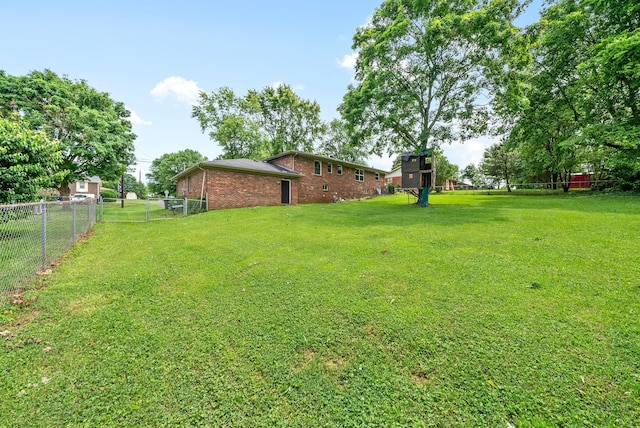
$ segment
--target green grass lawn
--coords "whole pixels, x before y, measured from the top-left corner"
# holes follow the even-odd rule
[[[517,426],[638,426],[640,419],[640,198],[620,196],[498,196],[435,194],[428,209],[408,204],[404,194],[357,202],[217,211],[167,222],[97,224],[93,236],[74,248],[39,290],[24,293],[31,305],[4,305],[0,317],[0,426]]]

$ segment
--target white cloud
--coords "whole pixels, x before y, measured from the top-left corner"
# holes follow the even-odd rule
[[[136,125],[140,125],[149,126],[153,124],[151,123],[153,122],[142,119],[134,110],[129,108],[125,106],[130,113],[130,115],[128,119],[132,124]]]
[[[156,84],[154,88],[150,92],[155,98],[162,98],[175,97],[179,103],[185,103],[190,105],[196,102],[202,89],[198,87],[197,82],[177,76],[173,76],[167,78]]]
[[[344,55],[342,59],[336,59],[337,64],[343,68],[354,69],[355,67],[358,56],[357,52],[353,53]]]

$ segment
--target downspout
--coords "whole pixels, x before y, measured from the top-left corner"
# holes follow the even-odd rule
[[[292,160],[292,169],[295,173],[295,158],[297,155],[297,153],[294,153]],[[290,184],[290,195],[289,200],[290,198],[290,205],[292,201],[291,202],[293,192],[292,191],[291,186],[293,183],[293,180],[290,180],[291,185]],[[299,187],[297,189],[296,195],[299,195]],[[296,186],[300,186],[299,185],[298,181],[296,179]],[[296,201],[296,205],[299,203],[298,198]]]
[[[201,188],[200,205],[199,209],[203,208],[202,207],[202,200],[204,193],[204,188],[206,176],[206,170],[201,168],[200,165],[201,164],[198,164],[198,168],[202,171],[203,171],[203,176]]]

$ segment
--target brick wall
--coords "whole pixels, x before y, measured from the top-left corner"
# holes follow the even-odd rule
[[[356,181],[356,168],[332,161],[321,160],[321,175],[315,174],[315,166],[314,159],[290,154],[270,161],[305,175],[303,177],[290,179],[291,204],[332,202],[334,198],[355,199],[376,195],[378,188],[383,194],[387,191],[384,174],[379,174],[377,181],[375,172],[364,170],[364,181]],[[287,178],[218,169],[207,169],[181,179],[177,182],[177,196],[182,198],[185,194],[189,198],[200,198],[202,189],[203,174],[205,174],[205,193],[208,198],[209,209],[219,209],[274,205],[281,205],[281,181]],[[342,174],[338,173],[338,166],[342,166]],[[331,163],[331,172],[328,171]]]
[[[203,174],[205,174],[205,193],[208,199],[209,209],[219,209],[274,205],[281,205],[281,181],[286,179],[278,177],[214,169],[210,169],[203,171],[199,171],[189,177],[179,180],[177,184],[177,192],[179,196],[183,196],[183,187],[186,191],[187,198],[200,198]],[[291,204],[298,204],[298,190],[295,179],[291,179]]]
[[[315,160],[301,156],[291,154],[270,161],[305,175],[298,180],[299,203],[313,203],[332,202],[333,198],[354,199],[376,195],[378,187],[385,194],[386,187],[384,174],[380,174],[377,181],[374,173],[364,170],[364,182],[356,181],[356,168],[333,161],[321,161],[321,175],[315,175]],[[338,174],[338,166],[342,166],[342,174]],[[328,167],[331,163],[331,173]],[[327,190],[322,190],[325,185]]]

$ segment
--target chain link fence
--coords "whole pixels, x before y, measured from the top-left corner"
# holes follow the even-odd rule
[[[554,183],[546,182],[538,183],[511,183],[508,189],[505,183],[491,186],[476,186],[463,184],[463,185],[458,184],[449,186],[435,186],[433,190],[437,192],[448,191],[461,191],[467,194],[501,194],[505,193],[522,194],[543,194],[564,193],[563,183],[559,182]],[[615,188],[618,184],[618,180],[587,180],[583,181],[573,181],[568,184],[568,192],[601,191]]]
[[[99,205],[99,220],[102,222],[144,222],[160,220],[167,220],[207,211],[208,209],[207,200],[181,198],[147,199],[143,200],[129,199],[101,198]]]
[[[83,201],[43,202],[8,205],[0,205],[0,300],[25,287],[34,275],[46,271],[53,262],[64,254],[81,237],[88,232],[97,220],[97,201],[91,198]]]

